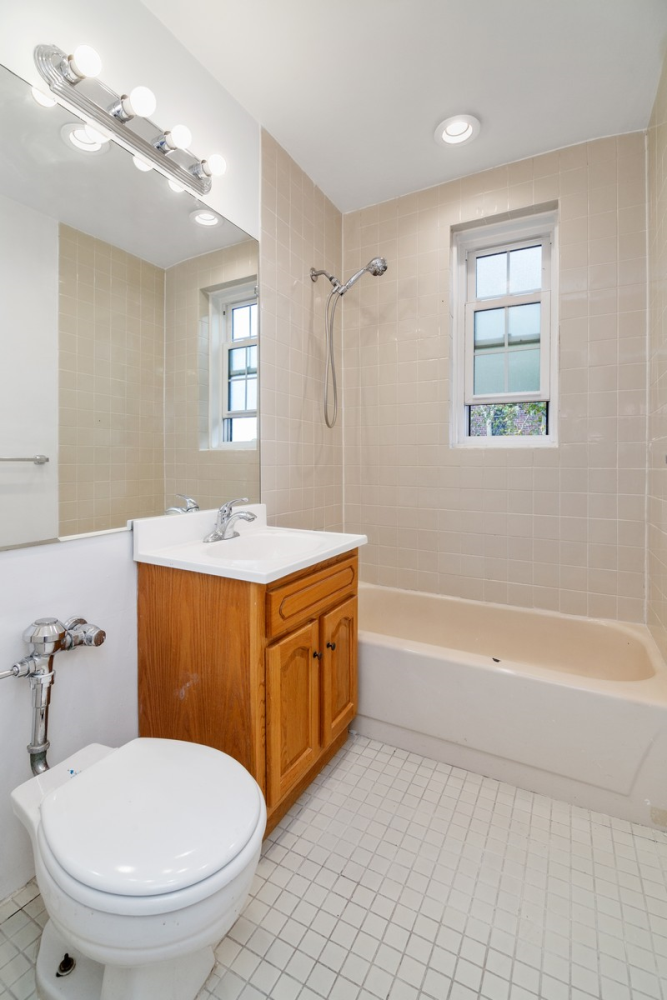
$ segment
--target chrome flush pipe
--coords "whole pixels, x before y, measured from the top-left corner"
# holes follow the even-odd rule
[[[104,642],[106,636],[104,631],[80,618],[71,618],[64,624],[56,618],[41,618],[32,623],[23,633],[23,639],[31,648],[29,655],[18,661],[7,671],[0,673],[0,678],[28,676],[32,691],[33,713],[31,741],[27,748],[33,774],[38,775],[48,770],[47,753],[50,744],[47,735],[50,694],[55,677],[53,666],[54,657],[57,652],[70,649],[77,645],[98,646]]]

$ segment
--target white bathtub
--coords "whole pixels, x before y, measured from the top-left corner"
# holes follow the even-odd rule
[[[365,585],[360,585],[359,710],[353,729],[369,737],[587,808],[662,828],[667,827],[667,669],[646,627],[592,620]]]

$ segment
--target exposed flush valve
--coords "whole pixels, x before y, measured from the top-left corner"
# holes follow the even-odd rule
[[[33,774],[38,774],[48,769],[46,755],[49,745],[47,738],[48,709],[50,698],[50,688],[54,681],[53,657],[57,652],[69,650],[76,646],[99,646],[105,641],[106,633],[100,628],[81,618],[71,618],[64,624],[56,618],[41,618],[34,621],[23,633],[23,638],[30,648],[29,655],[18,661],[8,670],[0,673],[0,678],[28,676],[33,693],[33,719],[32,740],[28,746]]]
[[[106,633],[96,625],[88,623],[84,618],[70,618],[65,624],[66,636],[64,649],[69,649],[79,645],[98,647],[105,641]]]

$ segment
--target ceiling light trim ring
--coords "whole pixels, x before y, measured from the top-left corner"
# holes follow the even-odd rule
[[[37,45],[34,54],[36,67],[52,92],[57,95],[61,104],[74,113],[83,115],[91,124],[99,126],[101,131],[109,133],[115,142],[133,154],[139,154],[164,176],[175,181],[197,197],[208,194],[212,186],[211,178],[205,174],[201,176],[196,172],[181,165],[135,132],[128,130],[127,125],[90,99],[64,76],[61,67],[67,55],[55,45]],[[105,87],[114,105],[121,98]],[[155,125],[157,134],[165,134],[162,128]],[[200,161],[196,160],[193,167],[199,166]],[[96,84],[100,87],[100,81],[96,79]]]
[[[470,143],[478,136],[481,129],[481,121],[476,117],[469,114],[459,114],[450,116],[438,124],[433,136],[436,143],[443,146],[464,145]],[[457,127],[463,125],[463,128]]]

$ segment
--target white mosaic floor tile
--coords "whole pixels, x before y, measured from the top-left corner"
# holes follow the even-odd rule
[[[267,840],[246,910],[216,952],[217,964],[199,1000],[542,1000],[667,1000],[667,835],[572,806],[353,735]],[[34,882],[0,905],[0,1000],[34,999],[34,959],[45,916]]]

